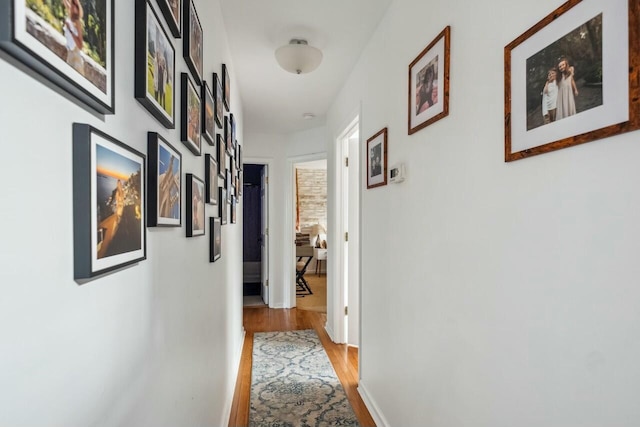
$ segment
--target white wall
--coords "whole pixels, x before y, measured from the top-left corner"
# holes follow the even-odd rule
[[[312,155],[326,155],[328,138],[325,126],[287,135],[254,133],[247,130],[244,138],[243,153],[244,163],[256,163],[269,162],[269,270],[270,296],[269,305],[273,308],[288,308],[295,305],[295,298],[293,261],[288,260],[288,255],[293,253],[292,247],[294,240],[292,214],[293,210],[292,161]]]
[[[640,303],[638,254],[640,250],[640,195],[636,185],[640,178],[638,132],[622,135],[508,164],[504,163],[503,86],[504,46],[560,5],[560,0],[518,2],[495,0],[487,2],[395,0],[329,112],[328,133],[335,137],[361,103],[362,142],[387,125],[389,129],[389,165],[404,161],[408,178],[404,183],[362,191],[362,297],[361,388],[381,425],[395,426],[554,427],[637,426],[640,408],[635,402],[640,394]],[[411,136],[407,136],[407,65],[446,25],[451,25],[451,92],[449,116]],[[336,157],[335,146],[329,145],[329,158]],[[335,162],[329,162],[330,176]]]
[[[159,131],[183,153],[183,173],[192,172],[204,179],[204,157],[194,157],[179,140],[179,126],[173,131],[166,130],[133,98],[134,56],[134,2],[116,2],[116,114],[103,119],[84,110],[5,61],[0,59],[0,91],[3,101],[0,116],[0,133],[4,162],[0,172],[0,179],[4,184],[0,238],[0,338],[0,426],[218,426],[227,424],[242,340],[241,255],[242,216],[240,207],[238,224],[223,226],[223,256],[214,264],[208,262],[209,230],[206,237],[185,238],[185,228],[147,229],[147,261],[79,286],[73,279],[72,152],[72,122],[88,123],[146,154],[146,131]],[[218,1],[196,1],[205,36],[205,68],[207,80],[225,61],[233,73]],[[242,142],[242,105],[234,85],[232,89],[232,107],[239,124],[239,138]],[[177,72],[186,71],[180,40],[175,42]],[[179,84],[174,105],[179,112]],[[215,213],[215,208],[207,205],[207,217]],[[214,152],[204,143],[206,152]]]

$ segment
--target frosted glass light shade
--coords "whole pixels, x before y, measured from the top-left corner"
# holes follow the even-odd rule
[[[318,68],[322,60],[323,56],[321,51],[315,47],[309,46],[305,40],[292,39],[290,44],[278,48],[275,52],[276,59],[280,66],[287,71],[292,73],[299,74],[308,73]]]

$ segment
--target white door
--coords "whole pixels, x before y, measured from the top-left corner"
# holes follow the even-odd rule
[[[268,253],[268,241],[269,237],[268,232],[268,180],[267,165],[264,166],[261,172],[261,204],[262,208],[261,217],[261,266],[262,270],[261,274],[262,292],[262,297],[265,304],[269,305],[269,295],[268,268],[269,264]]]

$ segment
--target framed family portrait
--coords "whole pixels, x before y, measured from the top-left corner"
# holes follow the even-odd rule
[[[202,123],[202,135],[207,142],[212,146],[215,144],[215,122],[214,118],[215,112],[215,108],[213,95],[206,81],[203,81],[202,87],[202,94],[201,99],[203,104],[201,121]]]
[[[230,110],[230,87],[231,85],[229,72],[227,66],[223,62],[222,67],[222,84],[224,91],[223,102],[228,113]]]
[[[215,104],[215,120],[217,125],[219,129],[222,129],[223,123],[224,110],[223,99],[223,91],[221,81],[217,73],[213,73],[213,88]]]
[[[185,185],[186,189],[186,236],[189,237],[200,236],[205,234],[205,185],[201,179],[187,172]]]
[[[640,47],[638,41],[640,0],[613,0],[606,2],[569,0],[505,47],[505,161],[512,161],[584,143],[640,128],[640,89],[639,85]]]
[[[205,187],[206,195],[206,202],[213,205],[217,205],[218,191],[218,168],[217,163],[214,157],[210,154],[206,154],[205,159],[205,169],[206,189]]]
[[[216,145],[217,150],[218,172],[219,178],[224,179],[226,171],[226,161],[225,144],[220,134],[216,134],[217,140]]]
[[[447,116],[449,111],[449,83],[450,53],[450,28],[448,25],[412,62],[409,66],[408,87],[408,135],[412,134]]]
[[[0,48],[78,101],[101,114],[111,114],[115,113],[114,62],[114,0],[105,0],[98,2],[87,0],[34,1],[30,0],[0,0]]]
[[[74,235],[74,279],[88,279],[146,259],[145,194],[145,156],[141,153],[87,124],[73,123],[73,213]]]
[[[218,200],[219,212],[219,217],[221,220],[221,224],[227,224],[228,207],[227,190],[223,187],[219,187],[219,196]]]
[[[201,100],[198,92],[194,84],[187,73],[182,73],[181,78],[182,82],[181,123],[181,140],[194,155],[201,156]]]
[[[154,132],[148,132],[148,164],[147,187],[148,191],[147,206],[147,226],[152,227],[158,226],[173,227],[181,227],[181,192],[182,158],[181,153],[160,135]]]
[[[210,217],[210,255],[210,262],[214,262],[221,257],[221,218]]]
[[[166,23],[174,37],[180,38],[181,34],[181,20],[182,0],[158,0],[158,4],[165,18]]]
[[[367,177],[367,189],[383,186],[387,184],[387,127],[378,132],[366,141]]]
[[[183,42],[183,55],[187,65],[192,74],[193,78],[198,85],[202,84],[203,78],[203,31],[193,0],[184,0],[183,11],[184,27]]]
[[[171,129],[175,128],[174,99],[175,65],[175,50],[154,9],[148,0],[136,0],[135,9],[135,77],[134,82],[136,99],[166,128]]]

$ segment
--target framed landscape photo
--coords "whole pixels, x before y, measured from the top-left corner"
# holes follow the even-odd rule
[[[192,74],[193,78],[198,85],[202,84],[203,78],[203,31],[193,0],[183,0],[183,26],[184,30],[183,39],[183,55],[187,65]]]
[[[569,0],[505,47],[505,161],[512,161],[599,139],[640,128],[640,91],[639,87],[640,47],[638,43],[640,0],[614,0],[607,2],[596,2]]]
[[[182,95],[181,110],[181,140],[194,155],[201,156],[201,100],[195,86],[187,73],[182,73],[181,78]]]
[[[181,20],[182,0],[158,0],[158,4],[163,14],[169,28],[174,37],[180,38],[181,34]]]
[[[387,127],[378,132],[366,141],[367,177],[367,189],[383,186],[387,184]]]
[[[226,64],[222,63],[222,84],[224,91],[223,102],[228,113],[230,110],[230,87],[231,85],[229,72],[227,68]]]
[[[210,223],[210,262],[214,262],[221,257],[221,218],[209,217]]]
[[[216,134],[217,140],[217,150],[218,172],[219,178],[223,179],[225,178],[226,164],[226,160],[225,145],[220,134]]]
[[[207,142],[212,146],[215,144],[215,122],[214,118],[215,112],[215,108],[213,95],[206,81],[204,81],[201,87],[202,89],[202,95],[201,97],[203,105],[201,123],[202,121],[202,135]]]
[[[222,87],[221,81],[217,73],[213,73],[213,89],[215,104],[215,120],[217,125],[219,129],[222,129],[224,112],[223,97],[224,93]]]
[[[0,48],[78,101],[101,114],[111,114],[115,113],[114,20],[114,0],[105,0],[98,2],[87,0],[59,0],[54,3],[50,1],[18,0],[1,0],[0,5]]]
[[[182,157],[180,152],[161,136],[154,132],[148,132],[148,164],[147,187],[148,191],[147,206],[147,226],[152,227],[158,226],[173,227],[181,227],[181,198]]]
[[[227,200],[227,192],[226,188],[219,187],[219,196],[218,200],[219,212],[219,216],[221,220],[221,224],[227,224],[228,201]]]
[[[135,75],[134,82],[136,99],[166,128],[171,129],[175,128],[174,99],[175,65],[175,50],[154,9],[148,0],[135,0]]]
[[[213,205],[217,205],[218,193],[218,166],[213,155],[206,154],[205,159],[205,169],[206,189],[205,187],[206,195],[206,202]]]
[[[192,174],[188,173],[186,175],[186,198],[185,202],[186,206],[186,236],[190,237],[205,235],[205,185],[203,181]]]
[[[145,156],[141,153],[87,124],[73,123],[73,213],[74,235],[74,279],[88,279],[146,259],[145,194]]]
[[[448,26],[409,64],[408,89],[408,134],[410,135],[447,116],[449,111],[449,79],[450,57],[450,27]]]

